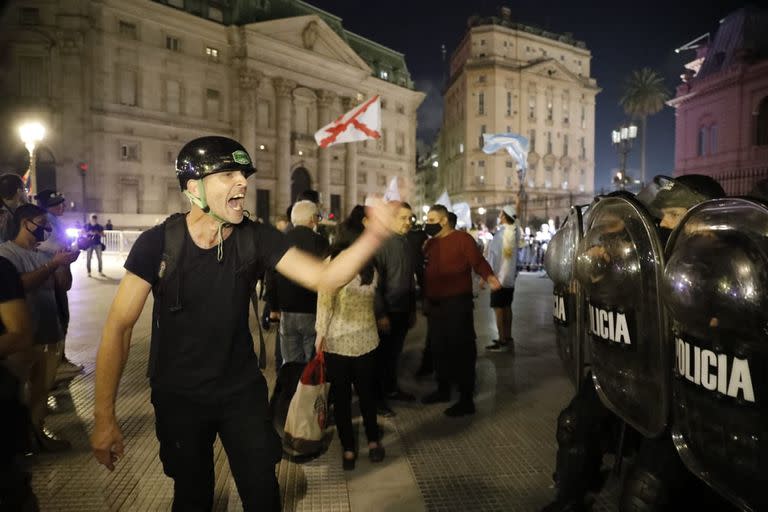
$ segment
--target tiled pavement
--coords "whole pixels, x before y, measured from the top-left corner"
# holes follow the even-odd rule
[[[362,456],[354,473],[341,471],[338,443],[335,439],[327,453],[310,463],[297,464],[284,459],[277,468],[285,511],[509,511],[535,511],[552,498],[551,480],[556,448],[554,437],[556,416],[569,399],[573,389],[564,376],[555,350],[551,322],[551,283],[537,274],[522,274],[518,282],[514,312],[515,353],[487,354],[483,349],[494,333],[487,292],[481,292],[476,305],[476,326],[478,334],[478,413],[471,418],[449,419],[442,414],[442,405],[395,404],[398,416],[390,420],[382,419],[388,456],[383,464],[372,465]],[[153,415],[145,373],[148,350],[150,308],[148,303],[133,333],[131,353],[120,388],[117,414],[126,438],[126,454],[112,474],[94,462],[88,449],[88,434],[92,427],[93,371],[100,331],[122,272],[117,258],[107,258],[104,271],[111,277],[85,278],[83,261],[76,262],[74,290],[69,294],[72,317],[68,345],[69,358],[86,366],[85,371],[50,401],[59,412],[48,417],[50,428],[72,442],[75,448],[66,454],[38,456],[33,462],[34,486],[43,511],[170,510],[172,483],[163,473],[157,454]],[[401,386],[421,396],[434,388],[432,382],[412,378],[421,356],[425,325],[421,319],[408,338],[401,374]],[[217,444],[215,510],[242,510],[223,450]],[[595,510],[613,510],[610,491],[596,502]],[[266,372],[270,385],[274,379],[273,367]]]

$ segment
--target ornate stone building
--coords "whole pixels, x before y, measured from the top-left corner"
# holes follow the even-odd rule
[[[467,201],[472,208],[485,207],[489,220],[497,216],[497,207],[517,200],[519,188],[517,165],[504,151],[490,156],[482,152],[482,133],[512,132],[527,136],[531,142],[526,180],[527,204],[518,206],[527,210],[527,217],[543,219],[563,217],[570,204],[591,200],[594,187],[594,155],[595,97],[600,90],[590,75],[591,54],[583,42],[577,41],[569,34],[554,34],[512,21],[510,9],[502,7],[500,17],[470,18],[468,31],[450,59],[450,76],[444,95],[444,115],[440,153],[440,182],[445,184],[453,202]]]
[[[717,179],[729,195],[747,195],[758,181],[768,178],[768,36],[768,8],[744,7],[723,18],[714,37],[705,34],[678,50],[695,50],[696,58],[687,64],[675,97],[667,103],[676,109],[675,160],[675,175],[692,174],[705,174]]]
[[[196,0],[62,0],[49,2],[17,1],[6,7],[0,26],[4,47],[0,91],[0,165],[20,173],[28,163],[15,129],[20,122],[34,117],[47,125],[48,135],[38,153],[38,188],[56,187],[75,203],[75,210],[102,212],[120,226],[148,226],[185,207],[173,170],[176,153],[185,142],[208,133],[240,139],[252,156],[259,172],[249,181],[247,208],[265,220],[284,212],[291,201],[306,188],[319,190],[325,209],[340,216],[372,192],[382,193],[393,175],[411,181],[415,172],[416,112],[424,94],[415,91],[403,55],[345,30],[339,18],[298,0],[255,0],[220,2]],[[318,149],[313,132],[365,99],[377,94],[382,96],[382,139]],[[84,202],[78,163],[88,162]]]

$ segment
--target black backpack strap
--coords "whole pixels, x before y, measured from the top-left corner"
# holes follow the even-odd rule
[[[164,222],[164,243],[158,282],[156,286],[157,295],[164,296],[165,305],[171,312],[177,312],[183,308],[180,295],[182,282],[180,269],[180,261],[185,247],[186,235],[186,215],[179,213],[171,216]],[[175,284],[172,289],[168,289],[171,283]]]
[[[265,369],[267,360],[266,347],[261,321],[259,303],[259,298],[255,291],[256,284],[260,276],[256,273],[257,267],[257,257],[255,229],[258,229],[255,223],[246,218],[242,222],[234,227],[238,232],[236,238],[237,263],[238,273],[248,280],[248,288],[256,317],[259,334],[259,366],[261,370]]]

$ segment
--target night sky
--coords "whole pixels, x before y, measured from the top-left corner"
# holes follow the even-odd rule
[[[449,57],[465,33],[467,18],[473,14],[498,15],[499,5],[511,7],[513,20],[559,33],[572,32],[575,38],[585,42],[592,55],[592,75],[603,90],[596,97],[596,190],[610,186],[610,180],[618,165],[618,156],[610,141],[610,131],[626,119],[618,101],[622,94],[624,80],[633,70],[649,66],[664,76],[668,89],[673,95],[685,63],[693,60],[694,52],[675,53],[674,49],[707,32],[714,34],[720,19],[744,5],[740,2],[719,1],[691,3],[686,7],[671,1],[619,2],[584,2],[577,6],[572,2],[535,1],[502,3],[497,0],[386,0],[380,3],[345,0],[308,0],[312,4],[342,18],[346,29],[403,53],[417,89],[426,93],[427,97],[420,108],[418,137],[426,142],[433,140],[441,124],[442,112],[441,90],[444,72],[441,56],[441,44],[446,44]],[[674,167],[674,109],[665,106],[664,110],[649,119],[647,150],[647,175],[672,174]],[[639,176],[639,143],[632,151],[628,165],[630,175]]]

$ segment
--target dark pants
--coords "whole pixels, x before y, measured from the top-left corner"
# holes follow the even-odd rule
[[[379,442],[381,434],[377,422],[375,398],[376,374],[375,350],[366,354],[355,357],[349,357],[325,352],[325,358],[328,380],[331,384],[330,397],[334,406],[334,415],[339,436],[344,451],[355,451],[351,412],[351,385],[354,385],[359,398],[359,403],[368,442]]]
[[[446,391],[450,390],[452,384],[457,384],[462,400],[472,401],[475,384],[475,368],[477,354],[473,315],[473,303],[471,295],[434,300],[428,300],[428,324],[429,340],[432,348],[434,364],[440,389]]]
[[[214,489],[214,471],[213,446],[217,433],[228,456],[231,471],[236,483],[245,511],[279,511],[281,507],[278,483],[275,474],[275,465],[281,458],[281,444],[267,413],[267,392],[265,379],[260,378],[243,390],[217,401],[202,401],[183,396],[152,390],[152,400],[156,416],[156,432],[160,445],[160,456],[165,473],[174,480],[174,492],[173,511],[208,511],[212,509]]]
[[[388,314],[390,322],[390,328],[389,332],[385,332],[379,331],[380,343],[376,351],[376,361],[380,386],[380,390],[383,397],[387,394],[395,392],[399,389],[397,381],[398,365],[399,359],[402,352],[405,338],[409,328],[410,313],[406,312],[392,312]]]

